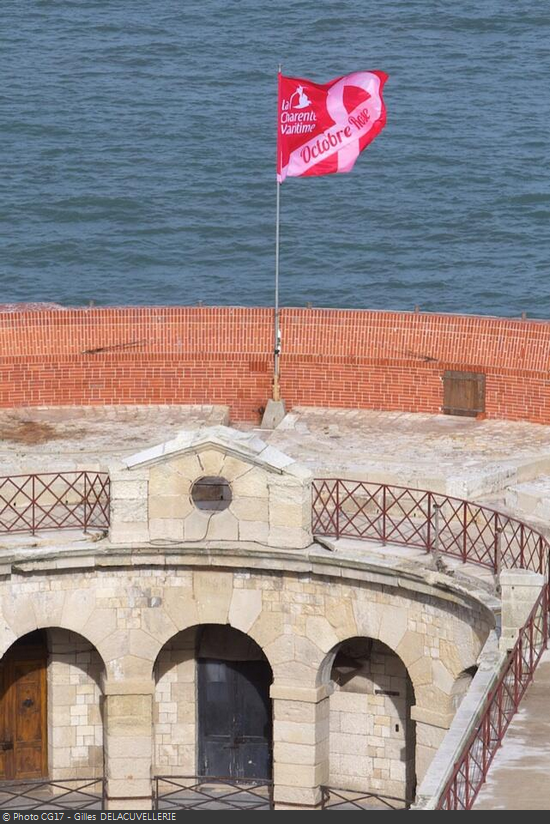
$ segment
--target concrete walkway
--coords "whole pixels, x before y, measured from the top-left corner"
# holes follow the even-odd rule
[[[535,680],[529,688],[518,712],[511,723],[501,748],[495,757],[486,783],[483,787],[474,806],[473,810],[550,810],[550,652],[546,652],[537,669]]]

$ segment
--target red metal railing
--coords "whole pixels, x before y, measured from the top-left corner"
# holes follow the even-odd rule
[[[35,474],[0,477],[0,533],[19,533],[30,532],[34,534],[40,530],[78,528],[86,530],[91,528],[106,529],[109,525],[110,489],[109,477],[106,473],[82,471],[59,473]]]
[[[518,520],[495,510],[465,500],[427,491],[389,485],[336,479],[315,479],[313,486],[313,509],[312,528],[314,533],[336,538],[345,537],[417,547],[429,552],[440,552],[466,562],[485,566],[497,572],[502,568],[524,568],[547,574],[550,545],[542,534]]]
[[[547,581],[508,658],[496,685],[488,697],[481,719],[466,742],[438,802],[437,810],[471,810],[495,754],[530,682],[543,652],[548,644],[548,621],[549,599],[548,579],[550,544],[542,534],[528,525],[493,509],[446,495],[402,487],[335,479],[314,480],[312,532],[330,537],[349,537],[422,548],[428,552],[441,552],[467,563],[479,564],[498,573],[502,567],[528,569],[544,574]]]
[[[526,690],[533,678],[534,672],[548,641],[548,588],[544,586],[537,601],[510,654],[499,680],[489,696],[481,719],[463,748],[461,757],[455,766],[453,772],[442,793],[436,809],[447,810],[470,810],[485,779],[494,756],[501,744],[502,740]]]

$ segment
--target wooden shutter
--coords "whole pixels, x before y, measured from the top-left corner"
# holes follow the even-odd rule
[[[444,392],[443,412],[450,415],[454,415],[475,417],[485,411],[485,375],[481,373],[454,371],[449,370],[444,372],[443,380]]]

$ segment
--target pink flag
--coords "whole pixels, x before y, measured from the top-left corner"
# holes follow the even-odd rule
[[[388,77],[385,73],[377,71],[367,72],[356,72],[336,79],[324,85],[317,84],[305,79],[285,77],[279,72],[277,178],[280,184],[287,177],[314,176],[351,171],[359,154],[376,136],[383,128],[386,122],[386,110],[382,95],[383,87]]]

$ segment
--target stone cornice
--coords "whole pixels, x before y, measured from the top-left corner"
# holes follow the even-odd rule
[[[305,574],[393,588],[399,588],[415,594],[435,598],[470,609],[482,609],[498,615],[500,611],[500,601],[484,589],[480,582],[461,574],[460,583],[450,575],[439,572],[416,560],[377,555],[369,546],[359,558],[357,552],[331,551],[314,542],[304,550],[277,550],[254,543],[224,542],[154,546],[148,545],[118,545],[114,547],[103,541],[77,549],[69,547],[42,549],[33,553],[28,550],[5,556],[0,567],[0,577],[5,579],[15,575],[86,573],[111,569],[137,569],[145,567],[180,568],[209,568],[246,570],[282,574],[286,573]]]

